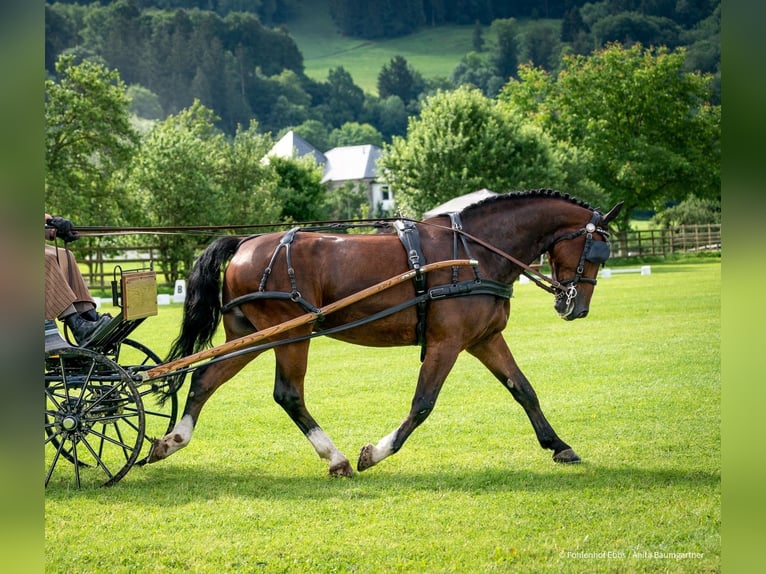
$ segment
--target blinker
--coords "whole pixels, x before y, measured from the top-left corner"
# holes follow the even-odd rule
[[[609,244],[604,241],[594,241],[589,244],[585,254],[585,259],[593,263],[602,264],[606,262],[609,258],[611,253]]]

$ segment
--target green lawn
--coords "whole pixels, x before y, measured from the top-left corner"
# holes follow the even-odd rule
[[[303,1],[298,17],[287,24],[288,29],[303,54],[306,74],[315,80],[326,81],[330,69],[342,66],[351,74],[355,83],[368,93],[377,94],[377,77],[383,65],[388,63],[395,55],[401,55],[419,72],[426,78],[448,77],[464,55],[473,49],[472,44],[473,26],[441,26],[437,28],[428,28],[403,38],[372,40],[345,37],[340,35],[331,20],[328,11],[316,7],[324,2],[310,2],[310,10]]]
[[[506,336],[520,365],[530,379],[554,428],[583,458],[582,465],[558,466],[538,445],[524,413],[503,388],[469,356],[461,357],[446,383],[433,414],[396,455],[351,479],[331,479],[308,442],[271,398],[273,358],[263,355],[217,392],[204,409],[190,446],[158,464],[134,468],[114,488],[77,491],[60,485],[47,488],[45,502],[46,572],[368,572],[720,572],[720,261],[652,265],[652,275],[617,274],[599,281],[588,319],[567,323],[554,315],[551,296],[529,284],[516,286]],[[410,405],[419,363],[417,348],[367,349],[318,338],[312,345],[306,388],[308,406],[338,447],[354,462],[359,448],[396,428]],[[179,326],[180,306],[170,305],[139,328],[135,337],[163,354]]]

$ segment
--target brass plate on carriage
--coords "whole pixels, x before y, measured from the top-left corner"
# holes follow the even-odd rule
[[[156,273],[153,271],[144,271],[123,274],[121,278],[123,317],[127,320],[141,319],[150,316],[157,315],[157,302]]]

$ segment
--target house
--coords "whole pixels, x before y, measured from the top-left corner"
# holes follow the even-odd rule
[[[374,213],[379,205],[384,211],[393,210],[394,206],[393,196],[388,185],[378,179],[376,162],[382,152],[377,146],[364,145],[336,147],[324,153],[327,161],[322,182],[328,185],[329,189],[338,189],[350,184],[358,191],[366,194],[370,205]]]
[[[379,178],[376,163],[381,153],[381,149],[373,145],[361,145],[336,147],[323,153],[290,129],[271,149],[263,161],[268,161],[269,155],[288,158],[297,158],[309,155],[324,169],[322,181],[332,191],[349,185],[367,196],[372,213],[376,212],[379,205],[385,211],[394,210],[394,198],[389,186]]]
[[[274,145],[263,160],[267,164],[269,156],[275,156],[285,158],[299,158],[307,155],[311,155],[319,165],[325,165],[327,161],[325,155],[318,150],[299,135],[290,130]]]

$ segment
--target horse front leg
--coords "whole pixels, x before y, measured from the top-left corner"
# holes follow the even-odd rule
[[[535,431],[538,441],[543,448],[553,450],[553,461],[563,463],[573,463],[580,462],[580,458],[570,446],[558,437],[542,412],[537,395],[526,377],[519,368],[501,333],[497,333],[478,344],[469,348],[469,352],[480,360],[510,392],[514,398],[524,409]]]
[[[187,446],[190,441],[203,406],[217,388],[230,379],[255,357],[246,355],[199,368],[193,373],[182,417],[174,426],[172,430],[160,439],[154,439],[146,462],[152,463],[166,458],[175,452]]]
[[[320,458],[328,461],[330,476],[349,477],[353,475],[353,471],[349,461],[345,455],[337,449],[329,437],[310,414],[305,404],[304,397],[304,384],[307,362],[308,342],[298,343],[275,349],[276,359],[276,369],[274,391],[273,397],[303,433],[312,445]]]
[[[455,363],[459,350],[442,348],[437,350],[429,348],[420,370],[416,389],[408,415],[398,428],[380,440],[376,445],[368,444],[361,448],[356,470],[363,471],[377,464],[389,456],[398,452],[408,438],[417,427],[422,424],[433,410],[440,391],[447,376]]]

